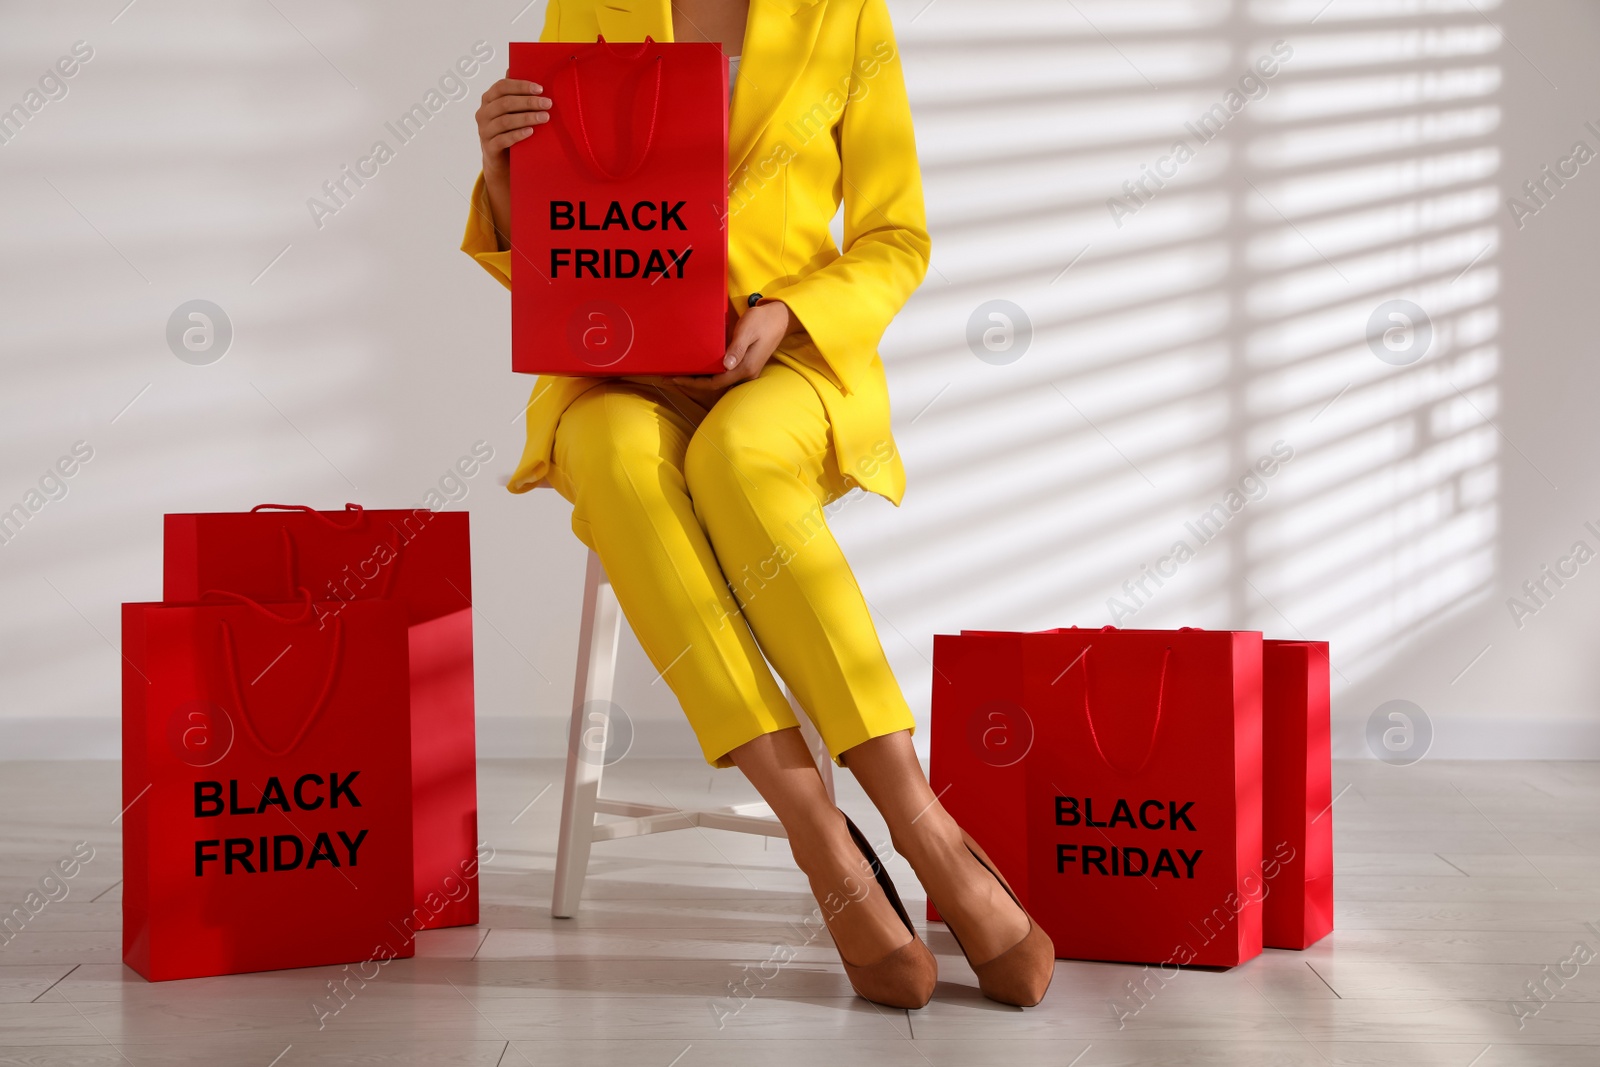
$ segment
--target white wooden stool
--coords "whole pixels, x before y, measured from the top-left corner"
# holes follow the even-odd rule
[[[590,549],[587,556],[554,885],[551,909],[553,917],[572,917],[580,904],[592,842],[700,827],[775,837],[787,837],[784,829],[764,802],[690,811],[669,805],[605,799],[599,795],[610,723],[604,708],[611,704],[622,616],[616,598],[597,554]],[[785,685],[785,691],[831,799],[834,795],[833,766],[825,745]],[[597,822],[596,815],[619,817]],[[540,482],[536,488],[549,488],[548,483]]]

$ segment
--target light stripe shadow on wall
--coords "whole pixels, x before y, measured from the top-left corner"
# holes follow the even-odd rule
[[[1467,0],[1298,2],[947,3],[895,5],[916,118],[935,253],[927,281],[884,343],[910,484],[902,511],[844,502],[833,521],[863,572],[881,634],[914,706],[927,708],[931,631],[1076,625],[1236,627],[1332,641],[1335,692],[1373,677],[1441,624],[1491,594],[1498,504],[1497,192],[1501,33]]]

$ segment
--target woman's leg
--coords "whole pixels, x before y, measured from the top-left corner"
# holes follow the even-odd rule
[[[548,479],[573,504],[572,527],[578,538],[598,553],[626,618],[651,661],[678,698],[710,763],[728,767],[730,750],[771,731],[797,726],[797,722],[738,610],[691,503],[683,474],[684,455],[703,410],[645,385],[609,380],[578,397],[563,414],[557,428]]]
[[[758,379],[736,385],[719,399],[694,433],[685,458],[685,472],[694,507],[739,601],[739,609],[766,656],[808,712],[833,757],[873,737],[915,727],[914,719],[885,657],[865,601],[842,552],[828,528],[822,507],[848,490],[836,464],[826,412],[814,388],[797,371],[778,363],[768,363]]]
[[[751,635],[688,496],[683,470],[688,443],[703,412],[641,385],[609,381],[582,395],[565,411],[558,426],[549,479],[574,506],[573,531],[600,555],[631,628],[682,704],[710,763],[738,766],[773,809],[788,834],[797,863],[807,875],[845,959],[868,966],[909,941],[909,935],[874,882],[822,782],[794,718]],[[830,909],[829,900],[851,903]]]
[[[822,514],[822,505],[846,490],[833,459],[827,415],[814,388],[793,369],[770,362],[758,379],[734,386],[717,401],[690,441],[684,468],[694,507],[738,599],[740,616],[755,634],[766,657],[787,682],[834,756],[877,734],[912,728],[915,722],[883,655],[865,602]],[[788,828],[795,855],[821,900],[861,872],[860,854],[828,796],[797,730],[766,735],[732,755]],[[874,886],[867,906],[846,908],[830,926],[844,956],[852,962],[870,963],[911,939],[891,907]]]
[[[732,751],[733,762],[755,785],[784,826],[794,856],[821,907],[822,915],[843,956],[851,963],[870,965],[912,938],[877,885],[869,867],[847,831],[842,812],[831,801],[808,748],[797,727],[763,735]]]
[[[938,801],[925,776],[907,732],[902,731],[866,741],[845,753],[845,762],[887,822],[896,851],[907,859],[942,917],[956,933],[972,964],[984,964],[1020,942],[1029,931],[1029,920],[992,874],[979,864],[964,844],[961,828]]]
[[[821,507],[846,489],[836,466],[825,410],[811,385],[789,367],[769,363],[758,380],[733,387],[710,411],[690,442],[685,469],[694,505],[751,628],[769,660],[793,690],[836,759],[848,752],[847,763],[888,823],[896,849],[905,855],[944,917],[948,919],[975,963],[984,963],[1019,942],[1030,930],[1026,916],[964,846],[960,828],[936,801],[909,740],[915,723],[881,648],[868,607],[825,520]]]

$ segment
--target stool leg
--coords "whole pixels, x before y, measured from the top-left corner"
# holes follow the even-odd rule
[[[551,911],[554,917],[573,917],[580,903],[593,837],[596,806],[601,780],[620,629],[620,610],[598,556],[591,549],[587,562],[574,689],[574,701],[570,725],[560,828]]]

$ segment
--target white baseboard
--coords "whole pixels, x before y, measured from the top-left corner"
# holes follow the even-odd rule
[[[1426,758],[1454,760],[1600,760],[1600,718],[1587,720],[1526,715],[1514,716],[1435,718],[1432,723],[1433,739]],[[1333,758],[1374,758],[1366,742],[1366,721],[1337,717],[1332,725]]]
[[[1478,760],[1600,760],[1600,719],[1509,717],[1457,718],[1434,722],[1434,739],[1427,758]],[[0,717],[0,760],[119,759],[121,754],[120,721],[114,717]],[[479,756],[503,758],[549,758],[561,756],[567,739],[567,721],[555,717],[483,717],[477,721],[477,739]],[[640,722],[630,753],[641,758],[698,758],[699,752],[685,723],[675,722]],[[1365,723],[1340,719],[1333,724],[1333,757],[1353,759],[1372,758],[1365,744]]]

